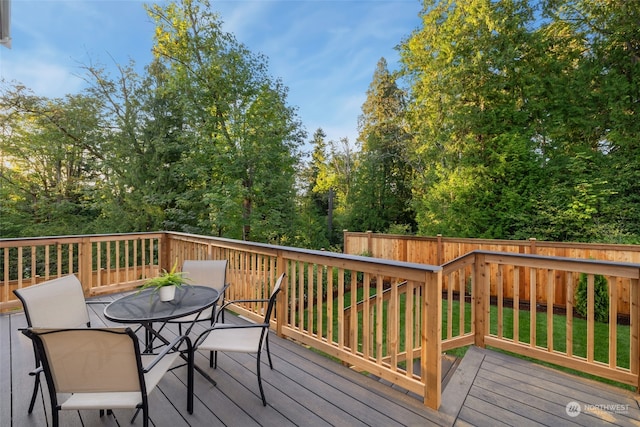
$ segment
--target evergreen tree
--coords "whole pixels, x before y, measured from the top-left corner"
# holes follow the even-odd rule
[[[300,185],[298,223],[298,246],[316,249],[327,248],[331,245],[330,240],[333,234],[329,200],[330,191],[317,191],[318,181],[322,172],[327,166],[327,151],[326,135],[320,127],[315,132],[310,143],[313,148],[310,161],[300,173]]]
[[[394,78],[388,71],[386,60],[382,58],[378,63],[364,103],[362,107],[362,114],[359,120],[359,140],[362,147],[352,193],[348,202],[350,206],[349,229],[355,230],[384,232],[393,224],[404,224],[410,229],[414,227],[415,215],[411,207],[411,190],[413,170],[408,161],[407,151],[410,144],[410,136],[407,131],[404,118],[405,106],[405,99],[403,91],[399,89]]]
[[[410,123],[416,140],[414,164],[417,171],[413,189],[420,233],[443,234],[470,237],[514,237],[523,223],[527,223],[531,215],[531,197],[538,189],[538,156],[533,147],[533,129],[529,128],[529,91],[536,82],[531,80],[529,64],[535,42],[527,30],[533,13],[525,2],[476,0],[461,3],[444,0],[424,2],[423,28],[413,34],[403,45],[402,58],[406,75],[411,85]]]

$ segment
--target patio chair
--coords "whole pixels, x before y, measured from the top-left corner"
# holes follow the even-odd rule
[[[185,260],[182,267],[183,277],[187,280],[188,284],[206,286],[212,287],[218,291],[220,296],[219,299],[215,305],[199,313],[171,320],[169,323],[190,323],[196,320],[201,321],[208,320],[213,324],[216,308],[224,305],[224,297],[226,289],[231,285],[226,282],[226,272],[228,260]]]
[[[110,410],[130,408],[134,409],[142,411],[144,427],[149,425],[148,394],[153,390],[181,353],[179,347],[186,339],[189,354],[188,385],[187,409],[192,414],[193,398],[193,362],[191,345],[188,336],[178,336],[157,355],[141,355],[137,335],[129,328],[77,328],[65,329],[27,328],[23,332],[32,339],[40,354],[43,368],[49,390],[53,427],[60,426],[59,412],[63,410],[78,410],[98,409],[102,415],[105,407]]]
[[[266,348],[270,368],[273,369],[268,340],[271,315],[275,307],[277,295],[281,288],[285,273],[281,273],[274,286],[269,299],[248,299],[227,301],[221,308],[220,314],[225,306],[235,303],[258,302],[268,302],[264,315],[263,323],[241,325],[235,324],[215,323],[212,327],[201,333],[194,342],[193,350],[206,350],[213,352],[214,360],[213,367],[217,369],[217,352],[229,352],[252,353],[257,355],[257,367],[256,372],[263,406],[267,406],[261,379],[261,355],[263,348]]]
[[[35,285],[13,291],[23,305],[28,327],[66,328],[91,327],[87,305],[81,283],[75,275],[71,274]],[[28,413],[32,413],[40,384],[40,375],[42,371],[39,355],[34,345],[35,369],[28,374],[35,377],[34,387]]]

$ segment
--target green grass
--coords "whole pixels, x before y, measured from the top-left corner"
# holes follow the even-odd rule
[[[609,363],[609,323],[595,322],[594,327],[594,359],[604,363]],[[616,365],[620,367],[629,368],[630,348],[630,329],[628,325],[618,324],[616,333],[617,355]],[[587,323],[585,319],[574,317],[572,338],[574,355],[581,357],[587,357]],[[555,313],[552,317],[553,325],[553,349],[561,352],[566,352],[566,316]],[[537,312],[535,322],[536,346],[547,348],[547,312]],[[529,310],[519,310],[518,342],[530,343],[531,322]],[[502,334],[504,338],[514,339],[514,309],[504,307],[503,312],[503,327]],[[498,310],[497,306],[490,306],[490,333],[494,335],[498,334]],[[453,317],[453,336],[458,335],[458,325],[459,301],[452,301]],[[470,303],[465,303],[465,331],[470,332],[471,313]],[[443,339],[446,338],[447,304],[443,300]]]
[[[609,355],[609,323],[595,322],[594,327],[594,359],[604,363],[608,363]],[[616,332],[617,356],[616,365],[623,368],[630,368],[630,326],[618,324]],[[494,350],[579,376],[614,385],[629,390],[635,390],[632,386],[556,365],[536,359],[493,348]],[[573,317],[573,354],[580,357],[586,357],[587,349],[587,323],[585,319]],[[566,315],[553,314],[553,348],[560,352],[566,352]],[[537,312],[535,320],[536,344],[540,347],[547,348],[547,312]],[[519,328],[518,338],[520,342],[529,344],[531,327],[530,310],[519,310]],[[513,339],[513,323],[515,310],[508,308],[503,308],[503,337]],[[498,334],[498,310],[497,306],[490,306],[490,334]],[[459,301],[452,301],[453,325],[453,337],[457,334],[459,329],[457,320],[460,308]],[[471,304],[465,303],[465,331],[470,332],[471,312]],[[446,301],[443,301],[443,339],[446,338],[447,306]],[[458,348],[447,352],[458,357],[463,357],[468,348]]]
[[[609,323],[595,322],[594,327],[594,359],[604,363],[608,363]],[[628,369],[630,365],[630,329],[628,325],[617,324],[617,366]],[[587,357],[587,323],[585,319],[574,317],[572,338],[574,355],[581,357]],[[553,314],[553,348],[560,352],[566,352],[566,316],[559,314]],[[543,348],[547,348],[547,312],[538,312],[535,319],[536,345]],[[530,343],[530,312],[526,310],[519,310],[519,326],[518,341],[524,343]],[[514,355],[521,358],[585,377],[594,379],[628,389],[632,387],[566,368],[546,363],[519,355]],[[502,334],[504,338],[513,339],[513,321],[515,310],[504,307],[503,312],[503,327]],[[460,303],[456,299],[452,303],[452,333],[454,337],[460,335],[459,320]],[[498,310],[497,306],[490,306],[490,332],[495,335],[498,331]],[[465,303],[465,321],[464,332],[469,333],[471,329],[471,303]],[[443,299],[443,313],[442,338],[446,340],[447,330],[447,301]],[[451,349],[447,353],[460,357],[464,356],[466,348]],[[335,315],[333,321],[333,340],[337,341],[339,324]],[[344,306],[348,307],[351,303],[351,293],[344,293]],[[314,305],[313,319],[315,332],[317,334],[317,311]],[[327,334],[326,310],[325,308],[323,323],[323,337]],[[399,337],[400,341],[399,348],[404,349],[405,336],[402,332]],[[400,313],[404,313],[405,307],[404,298],[400,299]],[[337,315],[338,306],[337,299],[333,300],[333,312]],[[363,296],[362,288],[358,288],[357,301],[361,301]],[[400,331],[404,330],[404,316],[400,315]],[[382,327],[386,329],[386,303],[384,309],[384,322]],[[362,350],[362,337],[359,336],[359,350]],[[360,325],[362,320],[362,313],[358,313]],[[383,347],[383,354],[386,354],[386,341]],[[370,288],[371,295],[375,294],[375,288]],[[305,309],[305,328],[308,313]]]

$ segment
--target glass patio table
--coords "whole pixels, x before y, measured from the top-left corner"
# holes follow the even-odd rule
[[[168,341],[159,333],[168,321],[196,313],[200,313],[204,310],[216,304],[219,298],[218,290],[206,286],[184,285],[176,289],[174,300],[164,302],[160,301],[159,293],[152,289],[148,289],[121,297],[107,305],[104,309],[104,314],[106,318],[114,322],[132,324],[142,324],[146,330],[145,352],[151,352],[153,338],[159,338],[168,345]],[[196,318],[189,326],[185,333],[187,335],[198,318]],[[154,329],[153,323],[163,323],[159,329]]]
[[[104,317],[114,322],[130,324],[141,324],[145,329],[145,352],[149,353],[153,352],[153,341],[157,338],[166,344],[171,342],[160,334],[168,321],[201,312],[217,303],[220,296],[218,291],[207,286],[189,285],[184,285],[176,289],[174,300],[164,302],[160,301],[159,294],[152,289],[148,289],[124,296],[112,302],[104,308]],[[215,386],[216,382],[197,366],[193,367]],[[184,335],[188,335],[198,318],[197,316],[185,330]],[[158,328],[153,326],[158,323],[162,325]]]

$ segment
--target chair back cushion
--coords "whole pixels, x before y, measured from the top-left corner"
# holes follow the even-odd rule
[[[221,292],[226,284],[226,276],[227,260],[185,260],[182,267],[182,271],[186,279],[188,279],[188,284],[208,286],[213,288]]]
[[[28,324],[31,327],[62,328],[73,328],[85,326],[89,323],[89,317],[81,283],[75,275],[72,274],[13,291],[21,301],[25,310]]]
[[[53,381],[57,393],[93,393],[116,392],[134,392],[142,390],[140,370],[141,364],[137,340],[129,328],[55,329],[32,328],[30,332],[43,357],[43,365]]]

